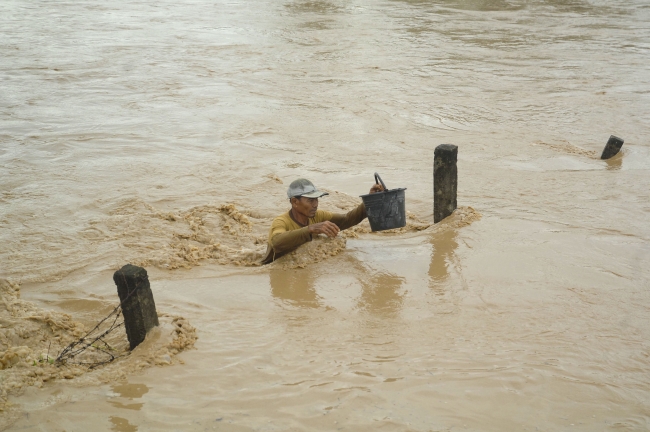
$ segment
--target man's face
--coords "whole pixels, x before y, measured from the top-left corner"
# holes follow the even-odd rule
[[[309,218],[313,218],[315,216],[318,206],[318,198],[312,198],[300,197],[292,200],[292,205],[295,211]]]

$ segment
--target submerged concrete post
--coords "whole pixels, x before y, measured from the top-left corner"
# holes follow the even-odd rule
[[[624,140],[615,136],[611,135],[601,155],[601,159],[608,159],[614,156],[619,152],[622,147]]]
[[[447,144],[442,144],[437,146],[434,152],[434,224],[449,216],[457,207],[457,158],[458,146]]]
[[[148,331],[159,323],[154,301],[147,273],[144,268],[128,264],[115,272],[113,278],[116,284],[124,318],[125,327],[131,350],[140,344],[145,338]]]

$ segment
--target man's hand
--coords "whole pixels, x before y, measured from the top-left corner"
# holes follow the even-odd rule
[[[376,184],[372,186],[369,193],[372,194],[378,192],[384,191],[384,190],[383,186],[379,184]]]
[[[331,238],[336,237],[340,231],[337,225],[329,221],[325,221],[323,222],[309,225],[308,229],[310,233],[314,234],[324,234]]]

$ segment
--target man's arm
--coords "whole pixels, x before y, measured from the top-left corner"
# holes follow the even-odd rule
[[[270,244],[274,251],[276,258],[295,249],[301,245],[311,240],[311,235],[307,226],[300,229],[288,231],[284,225],[280,223],[276,225],[275,222],[272,227],[272,231],[270,237]]]
[[[362,202],[359,206],[344,215],[328,213],[328,220],[336,225],[340,230],[344,230],[356,225],[363,221],[367,216],[365,206]],[[384,190],[383,186],[379,184],[375,184],[370,188],[369,194],[380,192]],[[327,232],[322,232],[333,238],[337,233],[331,235]]]
[[[350,211],[344,215],[340,214],[333,214],[330,220],[332,222],[338,226],[340,230],[344,230],[358,224],[365,219],[367,215],[365,207],[363,203],[362,203],[354,209]]]

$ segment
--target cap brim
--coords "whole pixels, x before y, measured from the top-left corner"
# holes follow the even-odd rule
[[[309,193],[300,195],[300,196],[310,198],[318,198],[327,195],[329,195],[329,193],[320,191],[316,191]]]

